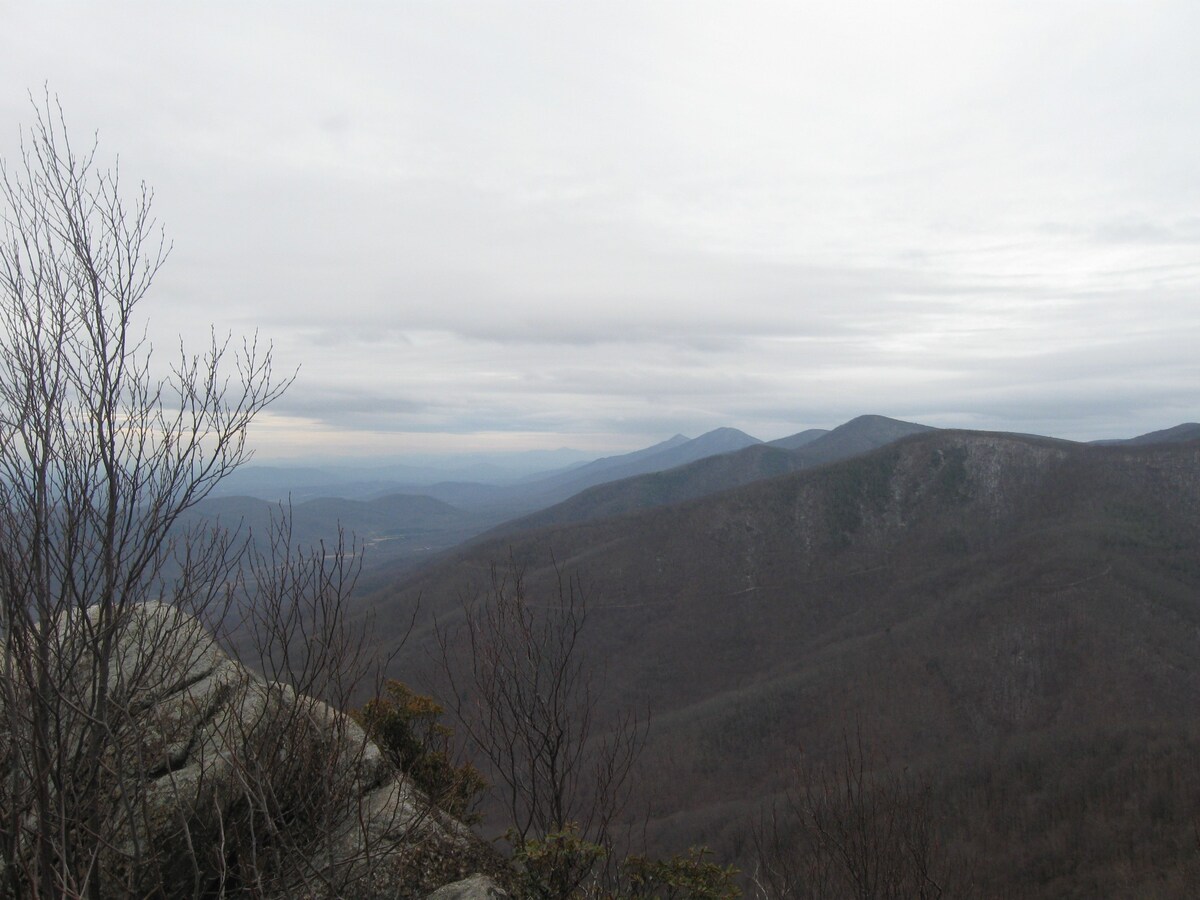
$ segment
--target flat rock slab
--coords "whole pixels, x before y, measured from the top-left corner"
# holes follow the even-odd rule
[[[474,875],[468,878],[442,887],[427,896],[427,900],[492,900],[492,898],[508,898],[508,894],[497,886],[491,879],[481,875]]]

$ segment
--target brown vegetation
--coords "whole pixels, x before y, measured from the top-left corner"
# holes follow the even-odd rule
[[[492,567],[489,591],[466,602],[455,625],[440,625],[437,632],[439,667],[451,709],[494,785],[515,846],[572,830],[607,854],[612,848],[611,826],[628,801],[631,771],[645,741],[646,722],[627,709],[608,719],[600,732],[596,718],[602,680],[582,644],[589,617],[588,597],[577,581],[560,577],[550,590],[534,595],[527,589],[522,568],[511,560],[507,568]]]
[[[847,721],[860,720],[871,744],[928,786],[947,850],[974,861],[972,876],[983,895],[1054,896],[1145,892],[1181,896],[1199,855],[1191,832],[1200,804],[1194,707],[1200,688],[1200,453],[1196,444],[1151,447],[1088,447],[1015,436],[941,432],[910,438],[868,456],[668,508],[483,543],[376,599],[381,612],[420,593],[427,609],[443,616],[493,559],[509,552],[523,565],[528,592],[552,591],[557,578],[550,554],[597,585],[603,599],[591,605],[585,652],[610,663],[607,690],[598,703],[602,728],[607,711],[648,703],[656,716],[643,761],[638,797],[649,806],[648,838],[658,852],[707,843],[725,860],[752,871],[748,828],[762,798],[783,795],[798,746],[815,766],[836,762]],[[430,644],[428,624],[417,621],[414,642]]]

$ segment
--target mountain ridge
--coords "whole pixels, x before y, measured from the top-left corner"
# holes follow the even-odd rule
[[[901,437],[933,429],[925,426],[875,415],[867,415],[855,418],[832,430],[818,434],[794,449],[786,449],[774,443],[758,443],[730,453],[717,454],[669,469],[603,483],[580,492],[553,506],[501,524],[482,537],[518,532],[523,529],[578,522],[681,502],[848,457],[882,446]]]
[[[1200,423],[1189,422],[1125,439],[1112,439],[1092,442],[1097,444],[1118,445],[1143,445],[1161,443],[1174,443],[1200,440]]]
[[[792,450],[800,448],[829,433],[830,429],[812,428],[781,438],[767,442],[769,445],[783,449]]]
[[[564,526],[550,526],[471,546],[373,599],[382,619],[420,595],[427,611],[450,624],[461,601],[486,585],[489,565],[508,558],[523,568],[531,598],[550,592],[562,572],[594,588],[588,653],[607,661],[606,709],[653,707],[656,722],[647,765],[660,774],[658,806],[673,813],[652,820],[649,832],[665,845],[715,844],[719,854],[736,854],[735,814],[752,818],[757,799],[771,796],[799,744],[813,760],[835,759],[849,720],[865,723],[871,741],[933,778],[946,809],[963,811],[952,828],[994,896],[1061,896],[1063,881],[1037,881],[1024,854],[1041,854],[1052,871],[1088,871],[1083,893],[1102,894],[1106,867],[1126,865],[1131,878],[1154,879],[1158,869],[1113,858],[1109,844],[1061,842],[1078,809],[1103,810],[1105,832],[1175,860],[1167,828],[1186,827],[1185,806],[1170,801],[1161,830],[1149,830],[1139,811],[1158,779],[1187,777],[1200,745],[1192,721],[1200,668],[1200,444],[1096,446],[1036,437],[946,430],[915,433],[864,455],[783,475],[677,504]],[[978,786],[987,773],[1026,772],[1045,786],[1039,794],[991,795]],[[1112,793],[1103,795],[1062,771],[1064,754]],[[1138,740],[1158,742],[1153,764],[1137,756]],[[430,638],[427,624],[419,623],[411,638],[417,648]],[[1036,801],[1040,817],[1021,812]]]

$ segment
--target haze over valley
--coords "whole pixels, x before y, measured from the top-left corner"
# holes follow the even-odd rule
[[[866,900],[1200,896],[1200,4],[914,0],[783,3],[478,0],[186,4],[0,0],[0,900],[131,897],[412,900]]]
[[[318,529],[334,515],[369,537],[362,590],[386,646],[405,641],[392,673],[438,697],[449,689],[435,662],[472,603],[488,597],[495,577],[521,575],[530,602],[554,604],[566,576],[588,597],[588,631],[581,651],[607,674],[597,716],[608,724],[625,709],[651,710],[652,729],[641,758],[630,821],[639,821],[652,851],[702,843],[746,869],[758,864],[749,836],[763,808],[786,795],[791,766],[837,764],[847,733],[867,742],[875,765],[900,767],[927,786],[949,870],[972,873],[958,889],[1013,896],[1105,895],[1115,890],[1185,896],[1198,871],[1190,833],[1200,792],[1200,739],[1192,712],[1200,683],[1197,642],[1200,631],[1200,424],[1188,423],[1133,437],[1083,443],[1023,434],[940,429],[867,414],[828,430],[812,430],[767,443],[731,428],[523,478],[519,483],[435,482],[369,500],[313,500],[294,505],[297,521]]]

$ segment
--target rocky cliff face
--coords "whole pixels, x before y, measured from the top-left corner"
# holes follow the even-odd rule
[[[134,608],[118,631],[118,648],[109,682],[119,739],[112,741],[102,770],[112,779],[114,803],[104,811],[104,858],[98,868],[105,895],[216,896],[249,892],[256,896],[421,897],[475,872],[499,870],[503,863],[462,825],[431,806],[350,718],[316,699],[298,694],[287,685],[267,682],[225,654],[197,620],[164,603]],[[453,892],[495,888],[487,879],[475,878],[436,896],[458,896]]]

